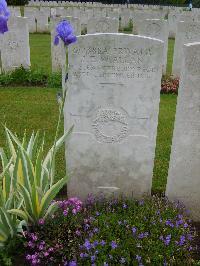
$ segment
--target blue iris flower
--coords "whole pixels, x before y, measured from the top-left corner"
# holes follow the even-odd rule
[[[76,36],[74,35],[74,31],[72,26],[71,25],[67,20],[62,20],[64,21],[59,22],[56,28],[57,35],[56,35],[54,40],[54,44],[57,45],[59,44],[59,39],[60,39],[64,42],[65,46],[69,46],[68,45],[76,42],[77,40]]]
[[[9,10],[8,10],[6,1],[4,0],[0,0],[0,34],[3,34],[8,31],[8,27],[7,24],[10,14]]]

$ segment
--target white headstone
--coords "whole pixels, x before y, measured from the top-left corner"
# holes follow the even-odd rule
[[[43,33],[44,32],[49,32],[48,25],[48,14],[43,10],[37,10],[36,13],[37,28],[37,32]]]
[[[105,34],[80,35],[76,44],[69,47],[68,59],[69,65],[68,96],[66,100],[64,112],[66,130],[74,123],[74,130],[66,149],[67,167],[71,176],[68,186],[68,195],[86,198],[89,193],[103,192],[107,194],[112,192],[123,193],[129,196],[141,197],[151,193],[152,174],[153,170],[157,128],[159,107],[162,66],[163,42],[152,38],[122,34]]]
[[[29,32],[31,33],[35,33],[36,31],[36,22],[35,15],[37,10],[35,9],[37,8],[28,7],[24,7],[24,17],[27,17],[28,23]]]
[[[175,125],[174,129],[172,147],[166,193],[170,200],[178,200],[184,203],[191,212],[193,220],[200,221],[200,85],[200,43],[184,44],[183,53],[183,60],[179,91],[176,114]]]
[[[117,33],[119,28],[119,20],[114,18],[107,18],[109,17],[103,18],[95,18],[95,17],[88,20],[87,28],[87,32],[88,34],[97,33]]]
[[[150,37],[162,40],[164,42],[164,46],[163,65],[163,74],[167,73],[166,72],[167,61],[168,43],[168,24],[166,20],[152,19],[148,19],[140,22],[140,24],[138,24],[138,34],[141,35]]]
[[[169,32],[169,38],[175,38],[176,32],[177,23],[179,20],[180,14],[176,12],[171,12],[168,14],[168,18]]]
[[[173,60],[173,65],[172,72],[174,76],[180,76],[181,62],[182,62],[183,54],[183,45],[189,43],[196,42],[200,41],[200,22],[178,22],[177,25],[177,29],[175,42]]]
[[[1,49],[1,55],[2,67],[3,71],[8,72],[13,70],[22,66],[25,68],[29,68],[30,66],[30,55],[29,38],[28,23],[27,18],[21,17],[13,17],[9,19],[9,31],[4,34],[3,37],[3,45]]]
[[[131,16],[130,14],[130,10],[126,8],[123,8],[121,11],[121,23],[120,25],[122,29],[129,26]]]

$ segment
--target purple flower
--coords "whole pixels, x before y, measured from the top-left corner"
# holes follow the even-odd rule
[[[139,206],[143,206],[144,204],[144,200],[140,200],[139,202]]]
[[[125,258],[122,257],[120,260],[120,263],[123,264],[126,262]]]
[[[29,253],[26,257],[26,260],[31,260],[31,255]]]
[[[44,246],[43,245],[39,245],[39,250],[43,250],[44,248]]]
[[[69,266],[77,266],[77,262],[75,261],[71,261],[70,263],[69,261]]]
[[[50,255],[49,254],[48,252],[44,252],[44,256],[46,257]]]
[[[184,223],[184,228],[187,228],[188,226],[188,224],[186,223]]]
[[[68,212],[68,210],[64,210],[63,213],[64,216],[67,216]]]
[[[92,246],[89,240],[86,239],[84,245],[87,250],[89,250],[93,247]]]
[[[142,233],[138,235],[139,240],[140,239],[144,239],[142,238],[148,237],[149,233],[147,232],[143,233]]]
[[[137,230],[136,227],[132,227],[132,233],[135,234]]]
[[[164,241],[164,242],[167,247],[170,243],[171,239],[171,234],[167,235]]]
[[[142,257],[138,255],[136,255],[136,259],[139,263],[141,261]]]
[[[44,219],[39,219],[38,224],[40,225],[44,225],[45,221]]]
[[[91,257],[91,262],[94,263],[96,258],[96,256],[94,255],[92,256]]]
[[[183,246],[185,242],[186,239],[184,235],[181,235],[180,237],[180,241],[178,243],[179,246]]]
[[[8,31],[8,27],[7,24],[10,14],[9,10],[8,10],[6,1],[4,0],[0,0],[0,34],[3,34]]]
[[[80,236],[81,234],[82,233],[78,230],[75,231],[77,232],[75,232],[77,236]]]
[[[125,210],[127,207],[127,206],[124,202],[123,207]]]
[[[95,247],[99,244],[98,240],[95,240],[93,244],[94,248]]]
[[[100,214],[97,210],[96,215],[97,216],[101,215]]]
[[[100,242],[101,246],[105,246],[106,242],[103,240]]]
[[[98,228],[94,228],[93,232],[96,233],[98,233],[99,229]]]
[[[35,244],[33,242],[29,241],[28,244],[29,247],[34,248]]]
[[[112,241],[111,244],[112,249],[114,249],[118,247],[117,243],[114,241]]]
[[[171,221],[172,220],[166,220],[166,223],[164,223],[168,226],[172,227],[173,229],[174,225]]]
[[[70,44],[75,43],[77,39],[73,32],[73,29],[71,25],[67,20],[62,20],[64,21],[59,22],[56,28],[57,35],[56,35],[54,40],[54,44],[57,45],[59,44],[59,38],[63,41],[66,46]]]

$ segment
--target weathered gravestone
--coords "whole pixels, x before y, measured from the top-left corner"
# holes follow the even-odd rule
[[[87,32],[88,34],[97,33],[117,33],[119,28],[119,20],[115,18],[107,18],[109,17],[103,18],[96,18],[94,17],[88,20],[87,28]]]
[[[138,34],[138,28],[142,22],[143,21],[147,19],[161,19],[163,17],[163,13],[154,11],[135,11],[132,13],[133,27],[133,32],[134,34]]]
[[[151,192],[152,175],[154,159],[159,107],[162,66],[163,42],[152,38],[122,34],[113,34],[105,33],[79,36],[76,44],[69,47],[68,59],[69,65],[68,96],[66,100],[64,112],[66,130],[74,123],[74,129],[66,150],[67,165],[71,178],[68,184],[68,196],[78,196],[84,199],[90,193],[104,192],[105,194],[114,192],[129,195],[133,195],[138,198]]]
[[[179,16],[180,18],[180,13],[176,12],[171,12],[168,14],[168,18],[169,32],[169,37],[171,38],[175,38],[176,32],[177,22],[180,21]]]
[[[47,13],[43,10],[37,10],[35,14],[37,23],[37,32],[44,33],[42,32],[47,32],[49,31],[48,26],[48,13]]]
[[[21,16],[21,14],[20,7],[18,6],[9,6],[9,10],[12,18],[14,15],[14,17]]]
[[[29,68],[30,66],[30,55],[29,38],[28,23],[27,18],[21,17],[13,17],[9,19],[9,31],[4,34],[2,40],[3,38],[3,44],[1,50],[1,55],[2,69],[6,72],[11,71],[17,68],[22,66],[25,68]]]
[[[167,61],[168,43],[168,24],[166,20],[152,19],[142,20],[138,25],[138,34],[162,40],[164,43],[163,65],[163,74],[167,73],[166,72]]]
[[[185,44],[183,50],[183,59],[180,87],[178,98],[174,131],[168,178],[166,193],[170,200],[178,200],[184,203],[191,212],[193,219],[200,221],[200,84],[200,41],[199,43]]]
[[[183,45],[189,43],[196,42],[200,41],[200,22],[178,22],[177,25],[177,29],[175,42],[173,60],[173,66],[172,71],[173,75],[178,76],[180,76],[181,62],[182,62],[183,54]]]
[[[35,33],[36,31],[36,20],[35,15],[37,10],[36,8],[28,7],[24,7],[24,17],[27,17],[28,21],[28,26],[30,34],[31,33]]]
[[[121,9],[121,19],[120,26],[122,29],[128,27],[129,27],[131,16],[130,10],[128,8],[125,8]]]

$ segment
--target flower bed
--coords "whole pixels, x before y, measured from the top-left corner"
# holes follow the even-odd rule
[[[85,204],[76,198],[68,199],[70,200],[59,201],[59,208],[55,214],[45,221],[40,220],[38,225],[33,228],[31,232],[25,232],[25,252],[26,260],[29,265],[117,265],[189,265],[193,263],[192,255],[195,251],[194,240],[196,233],[185,213],[183,207],[179,204],[172,204],[166,199],[160,199],[155,197],[139,201],[124,199],[114,199],[106,200],[101,197],[95,200],[91,195]]]
[[[164,94],[178,94],[179,83],[179,79],[178,78],[174,78],[168,77],[170,78],[164,78],[162,79],[161,88],[161,93]]]

